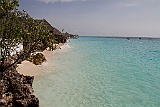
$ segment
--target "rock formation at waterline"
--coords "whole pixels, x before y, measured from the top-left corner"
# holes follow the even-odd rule
[[[32,64],[39,65],[40,65],[44,62],[46,62],[46,60],[45,56],[41,53],[36,53],[38,54],[33,53],[30,58],[26,59],[29,61],[34,63]]]
[[[35,95],[33,95],[33,90],[32,85],[34,78],[33,76],[25,76],[21,74],[20,74],[14,69],[3,72],[3,73],[0,74],[1,75],[0,88],[0,107],[39,107],[39,102],[38,98],[35,97]]]

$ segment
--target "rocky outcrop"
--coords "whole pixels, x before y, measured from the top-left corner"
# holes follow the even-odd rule
[[[31,57],[27,59],[28,61],[32,62],[36,65],[40,65],[44,62],[46,62],[46,60],[45,56],[41,53],[39,53],[31,55]]]
[[[39,102],[38,98],[35,97],[35,95],[33,95],[33,90],[32,85],[34,78],[33,76],[25,76],[21,74],[20,74],[14,69],[6,71],[2,73],[1,72],[1,77],[2,77],[0,81],[0,107],[39,107]]]

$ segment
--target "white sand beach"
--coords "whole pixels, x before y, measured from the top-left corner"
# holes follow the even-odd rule
[[[18,64],[17,71],[22,74],[25,75],[34,76],[38,76],[42,74],[42,68],[43,68],[48,65],[46,64],[49,62],[45,62],[41,65],[36,65],[31,62],[24,60],[26,61],[24,61],[20,64]],[[46,50],[42,52],[46,59],[46,61],[49,57],[50,56],[54,54],[56,52],[54,51],[48,51]]]
[[[50,51],[46,50],[42,52],[45,57],[47,61],[43,63],[41,64],[43,65],[35,65],[31,62],[24,60],[26,61],[24,61],[20,64],[18,64],[17,71],[22,74],[24,75],[33,76],[39,76],[43,74],[43,68],[44,70],[46,66],[47,68],[47,63],[49,63],[48,60],[50,57],[50,56],[54,55],[57,51],[58,53],[58,50],[62,50],[66,48],[70,48],[68,44],[67,43],[65,44],[60,44],[58,45],[56,50],[52,51]]]

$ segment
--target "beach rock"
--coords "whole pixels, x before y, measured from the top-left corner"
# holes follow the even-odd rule
[[[41,53],[39,53],[31,55],[31,57],[27,59],[28,61],[32,62],[36,65],[40,65],[44,62],[46,62],[46,60],[45,56]]]
[[[39,107],[39,102],[38,98],[35,97],[35,95],[33,95],[33,91],[34,93],[32,86],[34,78],[33,76],[25,76],[21,74],[20,74],[15,70],[10,70],[2,73],[2,78],[0,82],[0,107]]]

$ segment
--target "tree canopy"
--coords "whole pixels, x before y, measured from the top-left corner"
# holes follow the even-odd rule
[[[0,3],[0,69],[2,73],[4,71],[11,67],[17,63],[21,60],[26,58],[29,57],[30,53],[37,51],[39,49],[45,48],[49,46],[54,42],[53,40],[49,40],[50,36],[51,36],[46,26],[42,24],[35,21],[27,12],[23,11],[19,11],[17,8],[19,5],[17,0],[1,0]],[[16,49],[21,48],[19,47],[23,46],[23,49],[20,51]]]

